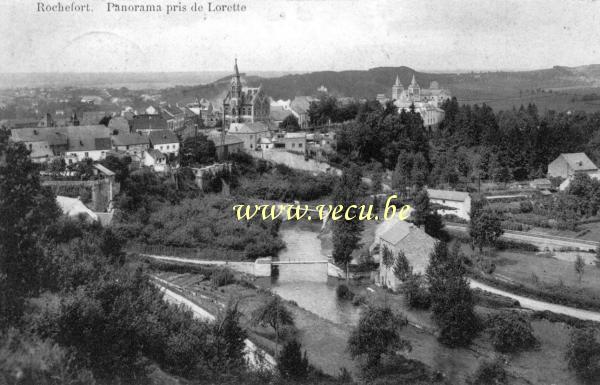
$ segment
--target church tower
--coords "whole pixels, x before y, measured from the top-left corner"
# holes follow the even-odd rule
[[[415,75],[413,74],[412,80],[410,86],[409,84],[408,91],[409,97],[412,102],[416,102],[420,101],[420,87],[416,81]]]
[[[236,57],[234,67],[234,76],[231,80],[230,95],[230,101],[231,115],[232,121],[237,122],[241,122],[241,109],[243,104],[242,91],[242,85]]]
[[[395,83],[392,87],[392,100],[400,100],[403,92],[404,90],[403,86],[399,80],[399,78],[397,75]]]

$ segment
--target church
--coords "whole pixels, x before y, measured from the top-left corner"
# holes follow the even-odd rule
[[[436,81],[432,81],[428,89],[421,88],[417,82],[414,73],[411,82],[405,90],[397,75],[395,82],[392,87],[392,100],[394,104],[400,110],[407,110],[413,105],[416,112],[421,115],[425,129],[429,132],[435,131],[443,120],[445,115],[444,110],[440,108],[443,102],[451,97],[450,92],[445,89],[441,89]],[[388,100],[383,93],[376,98],[384,105]]]
[[[270,102],[261,85],[258,87],[243,87],[237,63],[237,59],[235,59],[234,72],[234,76],[232,77],[230,87],[223,101],[223,119],[225,127],[232,123],[240,123],[247,122],[251,123],[258,122],[262,122],[267,123],[270,115]]]

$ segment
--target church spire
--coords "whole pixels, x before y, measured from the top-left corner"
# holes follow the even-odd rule
[[[413,73],[411,84],[411,86],[418,86],[417,82],[416,81],[415,74]]]
[[[236,78],[240,79],[238,78],[240,77],[237,63],[237,58],[235,58],[235,61],[234,70]]]

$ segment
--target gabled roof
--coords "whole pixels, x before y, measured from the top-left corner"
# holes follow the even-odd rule
[[[234,134],[254,134],[268,131],[268,127],[264,123],[260,122],[253,122],[249,123],[231,123],[230,127],[228,132]]]
[[[183,113],[183,111],[179,108],[177,106],[173,106],[170,105],[163,107],[162,106],[161,111],[164,113],[173,117],[177,115],[179,115]]]
[[[272,106],[270,109],[270,117],[272,120],[279,121],[283,121],[287,116],[292,115],[293,115],[292,111],[291,111],[280,106]]]
[[[117,135],[112,135],[112,141],[113,145],[117,146],[138,145],[149,145],[149,140],[147,136],[140,133],[126,133],[122,134],[120,133]]]
[[[463,202],[469,197],[469,193],[465,192],[446,190],[426,189],[430,199],[437,199],[454,201]]]
[[[175,133],[169,130],[159,130],[157,131],[151,131],[149,134],[149,140],[153,146],[162,144],[166,144],[179,143],[179,139]]]
[[[563,153],[558,156],[561,157],[566,161],[570,168],[571,168],[575,171],[593,170],[597,169],[596,165],[589,159],[585,153],[581,152],[579,153]]]
[[[102,125],[93,125],[89,126],[44,127],[24,128],[11,130],[11,137],[14,142],[46,142],[52,145],[68,145],[68,151],[82,151],[107,150],[111,148],[110,129]]]
[[[318,99],[308,96],[296,96],[292,101],[290,105],[290,108],[294,111],[299,114],[306,113],[310,107],[310,103],[314,101],[318,101]]]
[[[391,226],[381,233],[380,238],[393,245],[397,244],[403,239],[408,236],[411,230],[409,226],[415,226],[405,221],[397,221],[391,225]]]

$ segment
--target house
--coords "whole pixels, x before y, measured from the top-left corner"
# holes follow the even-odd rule
[[[68,140],[67,136],[57,130],[50,132],[47,129],[37,128],[26,128],[12,129],[10,140],[19,143],[23,143],[29,150],[32,161],[36,163],[43,163],[55,157],[60,156],[66,152],[68,148]]]
[[[179,139],[175,133],[171,131],[167,130],[160,130],[158,131],[151,131],[148,136],[152,148],[166,154],[172,154],[176,155],[179,153],[180,145]]]
[[[257,144],[257,149],[264,150],[269,150],[274,148],[274,143],[272,139],[268,137],[264,137],[260,138]]]
[[[304,153],[306,149],[306,141],[307,143],[306,133],[302,132],[303,133],[287,133],[283,134],[279,133],[274,136],[273,141],[273,147],[276,149],[284,149],[287,151],[297,152]]]
[[[183,110],[176,106],[167,105],[161,109],[161,113],[162,117],[166,120],[167,124],[167,128],[172,131],[180,130],[184,127],[185,121],[186,116]]]
[[[216,132],[208,135],[208,139],[214,142],[215,144],[217,159],[221,160],[223,159],[227,159],[229,154],[240,152],[244,150],[244,141],[236,136],[227,134],[222,137],[220,133]]]
[[[438,214],[442,215],[454,215],[465,220],[470,220],[471,199],[469,194],[465,192],[446,190],[426,189],[429,196],[430,202],[443,207],[437,210]]]
[[[112,148],[117,151],[125,152],[131,155],[141,156],[144,152],[146,150],[150,148],[150,142],[148,136],[141,133],[120,133],[117,135],[113,135],[111,138],[112,144]]]
[[[68,137],[68,148],[64,155],[69,164],[80,161],[87,158],[97,161],[105,158],[107,152],[111,150],[110,129],[103,125],[92,125],[88,126],[72,126],[55,128]]]
[[[436,239],[426,234],[424,230],[411,223],[401,220],[396,217],[379,225],[375,234],[375,241],[379,247],[379,252],[380,258],[385,246],[391,252],[395,260],[400,252],[404,253],[414,273],[424,273],[429,263],[429,257],[435,247]],[[380,263],[378,280],[380,284],[395,290],[402,284],[393,272],[393,265],[389,268]]]
[[[309,117],[308,113],[310,106],[311,102],[317,102],[320,100],[309,96],[296,96],[290,104],[290,108],[292,112],[298,120],[301,128],[306,128],[309,124]]]
[[[281,124],[289,115],[295,115],[289,110],[282,106],[275,106],[271,105],[270,110],[270,120],[277,125]]]
[[[259,122],[255,122],[253,123],[231,123],[229,129],[227,133],[238,137],[243,140],[244,144],[244,149],[253,151],[257,149],[257,144],[260,139],[261,138],[270,136],[270,132],[266,124]]]
[[[139,115],[136,115],[133,117],[132,132],[141,132],[147,134],[152,131],[157,130],[167,130],[168,126],[166,120],[162,116],[153,114],[143,114]]]
[[[163,172],[167,171],[168,167],[167,162],[167,156],[159,151],[155,149],[149,149],[144,152],[143,161],[143,165],[152,168],[156,172]]]
[[[578,173],[593,173],[598,172],[597,166],[589,159],[585,153],[562,153],[553,161],[548,166],[548,177],[559,177],[565,179]]]
[[[96,160],[104,159],[107,153],[111,148],[110,129],[102,125],[95,125],[91,126],[79,126],[31,128],[11,129],[11,141],[24,143],[31,152],[32,161],[43,162],[57,156],[65,157],[69,164],[80,161],[86,158],[90,158]]]

